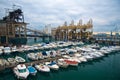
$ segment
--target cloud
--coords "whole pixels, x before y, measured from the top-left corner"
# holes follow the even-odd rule
[[[31,0],[0,0],[0,17],[1,19],[4,15],[4,8],[8,7],[9,9],[12,5],[13,4],[20,5],[22,8],[24,12],[25,17],[25,21],[29,23],[35,28],[43,29],[41,28],[44,28],[39,26],[43,26],[47,24],[52,24],[52,26],[56,26],[56,27],[63,24],[65,20],[66,22],[67,20],[68,24],[69,24],[71,20],[74,20],[76,24],[81,18],[83,21],[83,23],[85,23],[91,18],[93,19],[94,29],[96,31],[100,31],[107,30],[108,26],[105,25],[107,25],[118,24],[120,20],[120,7],[119,9],[120,0],[91,0],[56,0],[33,0],[35,1]],[[106,27],[106,29],[102,28],[105,27]],[[109,28],[112,29],[112,27]]]

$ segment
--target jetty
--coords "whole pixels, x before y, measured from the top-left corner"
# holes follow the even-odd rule
[[[51,59],[51,57],[46,59],[34,61],[24,63],[26,66],[33,65],[46,62],[48,61],[52,61],[62,58],[62,56],[55,56],[57,57],[52,57]],[[18,63],[16,64],[14,64],[10,65],[12,64],[8,65],[0,66],[0,71],[10,68],[12,68],[18,65]],[[21,64],[22,64],[22,63],[21,62]]]

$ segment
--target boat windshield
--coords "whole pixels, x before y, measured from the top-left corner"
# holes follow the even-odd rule
[[[26,69],[19,69],[19,72],[22,73],[26,72]]]

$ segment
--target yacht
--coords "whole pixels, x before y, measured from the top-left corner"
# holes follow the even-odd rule
[[[6,54],[10,54],[11,52],[11,51],[10,47],[4,47],[3,51],[5,55]]]
[[[64,59],[64,61],[68,64],[72,66],[78,66],[78,62],[74,60],[70,59]]]
[[[0,50],[0,55],[2,55],[3,54],[3,50],[1,48]]]
[[[43,64],[36,64],[35,67],[38,71],[45,72],[50,72],[50,68],[47,66]]]
[[[17,49],[15,45],[14,48],[13,46],[11,52],[17,52]]]
[[[32,60],[38,60],[38,58],[37,54],[33,53],[29,53],[28,55],[27,53],[27,57]]]
[[[65,59],[60,58],[62,59],[58,59],[57,62],[58,66],[63,67],[61,68],[66,68],[70,65],[63,60]]]
[[[17,66],[13,68],[13,72],[14,72],[18,79],[26,79],[27,78],[29,74],[29,70],[27,69],[26,65],[22,64],[21,64],[17,65]]]
[[[55,63],[57,62],[52,61],[50,62],[45,62],[45,66],[46,64],[50,69],[57,70],[59,69],[59,66]]]

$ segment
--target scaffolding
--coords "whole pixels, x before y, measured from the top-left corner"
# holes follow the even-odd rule
[[[83,40],[90,39],[92,36],[93,32],[93,28],[92,19],[91,19],[86,23],[88,24],[82,24],[82,20],[79,20],[78,24],[76,25],[75,25],[73,20],[72,20],[70,25],[67,25],[67,22],[64,22],[64,25],[58,27],[58,28],[52,30],[55,32],[52,32],[55,39],[56,40],[62,41],[60,40],[64,41],[68,41],[79,40]]]
[[[2,18],[4,19],[0,20],[0,43],[3,44],[1,43],[6,44],[8,44],[13,43],[21,39],[22,40],[24,37],[26,41],[26,29],[27,23],[24,22],[24,16],[22,10],[20,6],[13,5],[13,9],[6,9],[6,16]],[[19,41],[20,42],[17,42],[18,44],[23,41]],[[20,36],[23,35],[25,36]]]

